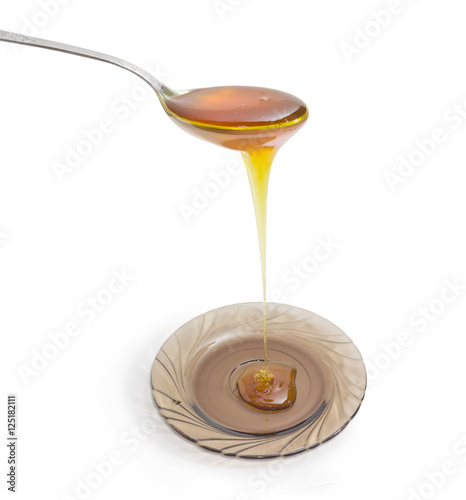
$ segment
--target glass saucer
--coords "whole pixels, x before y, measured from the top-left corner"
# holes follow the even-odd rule
[[[267,337],[269,362],[289,362],[296,368],[296,400],[289,409],[278,411],[260,411],[249,406],[240,399],[236,386],[236,380],[249,363],[263,360],[263,303],[244,303],[221,307],[203,314],[189,321],[170,336],[160,349],[152,369],[153,396],[162,416],[175,431],[202,447],[226,455],[249,458],[261,458],[291,455],[319,445],[337,435],[356,414],[364,397],[367,378],[363,360],[357,348],[345,333],[326,319],[303,309],[283,304],[267,303]]]

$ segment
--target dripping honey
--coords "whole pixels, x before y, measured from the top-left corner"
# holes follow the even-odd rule
[[[246,167],[254,204],[261,262],[263,302],[263,321],[264,361],[250,365],[238,379],[237,386],[240,397],[249,405],[260,410],[282,410],[291,406],[295,400],[296,394],[294,379],[296,371],[292,365],[277,362],[269,363],[267,349],[266,292],[266,215],[268,184],[271,166],[277,150],[306,122],[308,114],[307,108],[303,101],[290,94],[275,90],[257,87],[228,86],[198,89],[179,95],[163,103],[168,114],[186,131],[200,138],[231,149],[241,151]]]
[[[295,383],[296,369],[291,365],[287,363],[269,363],[268,369],[274,375],[270,376],[266,373],[262,363],[253,363],[246,368],[237,380],[237,387],[240,397],[249,405],[256,409],[268,411],[278,411],[288,409],[294,402],[296,398],[296,387]]]

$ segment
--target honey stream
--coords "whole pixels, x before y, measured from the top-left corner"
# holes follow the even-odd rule
[[[288,93],[259,87],[230,86],[199,89],[188,92],[175,97],[163,104],[167,112],[180,126],[193,135],[213,143],[241,152],[245,163],[251,189],[255,212],[261,264],[263,305],[264,362],[256,362],[248,365],[238,379],[237,387],[240,395],[244,402],[254,408],[265,411],[286,409],[292,405],[296,395],[294,380],[296,371],[292,365],[278,361],[269,364],[267,345],[266,282],[266,242],[267,198],[269,179],[272,163],[278,150],[306,121],[308,114],[307,108],[303,101]]]

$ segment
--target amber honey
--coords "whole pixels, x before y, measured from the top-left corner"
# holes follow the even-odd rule
[[[258,363],[249,365],[240,376],[237,381],[238,392],[241,398],[249,405],[257,409],[264,410],[278,411],[287,409],[294,403],[296,396],[296,387],[295,383],[296,369],[292,364],[280,362],[282,363],[269,363],[266,371],[261,363]]]

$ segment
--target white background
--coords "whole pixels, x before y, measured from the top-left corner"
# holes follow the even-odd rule
[[[226,304],[261,300],[260,269],[252,205],[246,174],[242,169],[187,223],[179,211],[212,181],[210,174],[241,160],[239,154],[198,140],[182,132],[167,118],[153,92],[138,78],[114,66],[51,51],[0,43],[0,318],[3,409],[1,435],[6,435],[6,393],[17,393],[19,420],[18,499],[83,499],[80,480],[93,483],[88,498],[199,498],[217,500],[333,498],[386,499],[430,498],[457,499],[466,486],[466,410],[464,401],[466,304],[465,167],[466,162],[464,110],[466,86],[464,5],[458,0],[403,0],[398,7],[389,1],[345,0],[322,2],[259,0],[185,0],[163,1],[70,0],[62,5],[35,1],[2,0],[0,28],[105,51],[150,69],[174,89],[233,84],[266,86],[292,92],[310,105],[310,121],[280,152],[273,167],[269,191],[268,289],[282,291],[284,302],[310,309],[337,324],[354,340],[364,356],[370,376],[366,398],[356,419],[336,439],[290,460],[262,461],[233,459],[199,449],[170,430],[154,410],[149,383],[150,366],[160,346],[173,331],[194,316]],[[59,180],[52,166],[104,119],[110,119],[114,127],[78,166]],[[123,270],[133,278],[92,320],[76,313],[82,303],[107,287],[114,271]],[[19,375],[22,370],[71,322],[78,324],[79,334],[32,376]],[[320,238],[330,238],[339,247],[311,273],[289,285],[287,277],[313,252]],[[425,160],[413,151],[439,127],[444,139]],[[403,171],[402,181],[391,190],[385,173],[398,171],[401,156],[411,155],[416,166]],[[120,458],[112,473],[100,481],[92,463],[106,461],[117,452]],[[1,489],[6,493],[6,440],[1,455]],[[138,97],[130,111],[124,112],[125,93]],[[459,285],[456,295],[444,291],[446,280]],[[394,8],[391,19],[371,13]],[[426,477],[446,466],[451,475]],[[423,305],[429,320],[419,320]],[[400,334],[410,345],[399,347]]]

